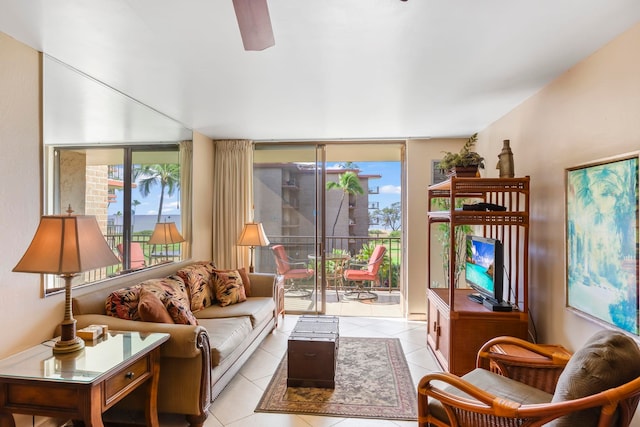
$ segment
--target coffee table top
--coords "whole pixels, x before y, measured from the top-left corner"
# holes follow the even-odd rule
[[[299,318],[294,328],[289,337],[290,340],[304,340],[311,341],[315,340],[334,341],[338,338],[339,332],[339,324],[338,317],[334,316],[320,316],[304,315]]]
[[[143,353],[147,352],[160,345],[169,338],[169,334],[163,333],[150,333],[109,331],[106,336],[92,346],[88,344],[81,350],[72,353],[62,354],[52,354],[53,341],[48,341],[30,348],[0,361],[0,378],[14,378],[76,383],[91,383],[120,365]]]

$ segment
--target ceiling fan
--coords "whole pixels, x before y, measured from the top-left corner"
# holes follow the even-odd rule
[[[244,49],[248,51],[259,51],[275,45],[275,42],[267,4],[267,0],[233,0],[234,7],[243,43]]]

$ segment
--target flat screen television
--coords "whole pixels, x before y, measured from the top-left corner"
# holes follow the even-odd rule
[[[503,295],[503,248],[502,244],[499,240],[477,236],[467,235],[466,240],[466,255],[465,278],[467,284],[485,298],[489,298],[492,302],[501,303]]]

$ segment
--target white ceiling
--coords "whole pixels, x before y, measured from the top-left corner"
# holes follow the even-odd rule
[[[323,139],[352,139],[466,136],[484,128],[575,64],[640,21],[640,0],[359,0],[268,0],[276,45],[261,52],[244,52],[231,0],[0,0],[0,31],[71,66],[190,128],[213,138],[247,138],[264,140]],[[99,95],[78,88],[73,102],[64,98],[73,91],[52,77],[44,83],[50,97],[45,115],[55,117],[45,136],[59,140],[105,141],[137,135],[133,128],[145,121],[136,108],[117,108],[113,115],[110,103],[93,102]],[[103,130],[124,127],[111,135]]]

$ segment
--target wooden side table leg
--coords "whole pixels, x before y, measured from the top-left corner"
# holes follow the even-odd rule
[[[0,427],[15,427],[15,421],[12,414],[10,413],[4,412],[0,412]]]
[[[85,427],[104,427],[102,419],[102,407],[101,403],[102,399],[101,388],[99,384],[91,388],[90,392],[89,400],[85,402],[84,408],[87,408],[83,411],[84,419],[83,419]]]
[[[152,367],[152,376],[147,382],[146,389],[147,387],[145,411],[145,415],[147,426],[152,427],[158,427],[159,425],[157,401],[160,365],[159,360],[159,347],[151,353]]]

